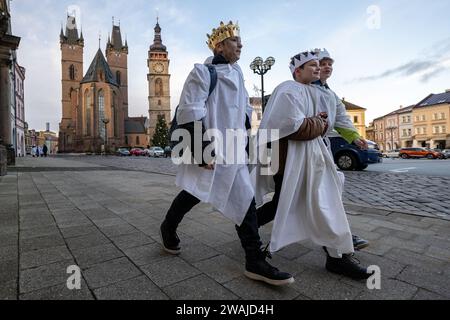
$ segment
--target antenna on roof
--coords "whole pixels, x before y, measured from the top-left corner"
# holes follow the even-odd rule
[[[99,31],[99,50],[101,47],[101,31]]]

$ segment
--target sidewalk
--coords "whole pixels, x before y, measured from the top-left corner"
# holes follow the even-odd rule
[[[162,253],[158,234],[159,226],[173,198],[179,191],[174,186],[174,176],[168,175],[124,170],[60,158],[18,159],[17,172],[9,171],[8,175],[0,179],[0,299],[210,299],[402,299],[450,299],[450,221],[351,205],[347,207],[353,233],[371,241],[371,246],[356,255],[363,265],[378,265],[381,270],[381,290],[369,290],[364,282],[353,281],[327,272],[324,267],[326,260],[321,249],[311,244],[293,245],[273,255],[273,264],[294,274],[297,282],[289,287],[275,288],[249,280],[243,276],[244,255],[233,225],[210,207],[202,203],[186,216],[179,230],[183,252],[178,258]],[[80,266],[82,275],[81,290],[69,290],[65,284],[69,276],[66,272],[70,265]],[[270,226],[260,230],[265,243],[270,239]]]

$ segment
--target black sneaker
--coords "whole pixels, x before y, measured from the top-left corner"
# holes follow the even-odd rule
[[[369,246],[369,241],[363,239],[356,235],[352,235],[353,243],[355,251],[356,250],[360,250],[368,246]]]
[[[346,276],[358,280],[367,279],[374,273],[368,273],[366,268],[360,267],[359,264],[360,262],[354,258],[352,254],[345,254],[340,258],[334,258],[328,255],[327,254],[326,269],[330,272]]]
[[[171,230],[167,227],[167,224],[165,220],[161,225],[160,230],[160,236],[164,250],[169,253],[175,255],[176,255],[180,254],[181,250],[180,245],[179,247],[180,240],[176,232]]]
[[[254,261],[246,263],[246,270],[244,274],[249,278],[253,280],[265,282],[265,283],[276,286],[280,286],[294,283],[295,281],[293,277],[288,273],[279,271],[279,270],[271,265],[264,259],[259,259]]]

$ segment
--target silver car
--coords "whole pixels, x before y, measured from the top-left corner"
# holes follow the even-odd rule
[[[160,147],[151,147],[148,152],[149,157],[163,157],[164,155],[164,150]]]

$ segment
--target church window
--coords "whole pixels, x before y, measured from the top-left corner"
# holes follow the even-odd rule
[[[111,120],[113,121],[114,135],[116,137],[118,137],[118,126],[119,122],[118,117],[118,108],[117,95],[114,91],[112,99],[113,103],[112,108],[112,115]]]
[[[85,93],[85,99],[84,97],[85,102],[86,122],[85,133],[87,136],[91,136],[91,130],[92,122],[91,115],[92,111],[91,106],[91,99],[88,89]]]
[[[157,80],[156,78],[155,85],[155,94],[158,98],[159,97],[164,95],[163,90],[163,84],[161,79],[159,77]]]
[[[117,71],[116,74],[116,78],[118,85],[121,85],[121,75],[120,71]]]
[[[75,69],[74,65],[71,65],[69,69],[69,72],[70,80],[75,80]]]
[[[105,111],[104,98],[104,94],[102,90],[101,89],[98,93],[98,117],[99,121],[98,124],[99,132],[99,136],[103,139],[105,139],[105,126],[103,122],[103,121],[105,118]]]

